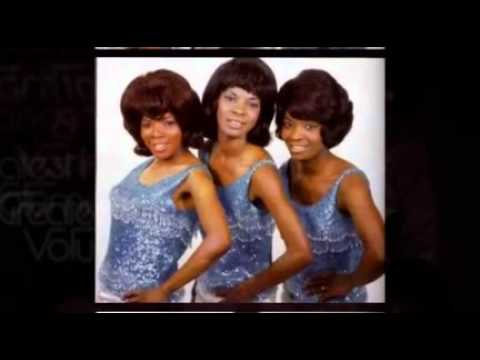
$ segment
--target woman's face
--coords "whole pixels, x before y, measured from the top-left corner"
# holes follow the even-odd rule
[[[218,101],[217,118],[219,134],[222,134],[232,138],[239,138],[246,137],[249,132],[254,128],[259,118],[261,107],[261,101],[257,96],[239,87],[230,87],[220,94]]]
[[[162,160],[166,160],[171,158],[178,154],[182,149],[182,132],[180,127],[173,114],[168,112],[161,116],[153,119],[146,116],[145,115],[141,122],[141,137],[146,146],[152,153],[155,157]]]
[[[286,113],[284,119],[282,128],[280,133],[282,141],[285,141],[292,158],[296,160],[309,160],[316,157],[322,152],[326,150],[321,137],[321,125],[314,121],[305,120],[293,118],[290,114]]]

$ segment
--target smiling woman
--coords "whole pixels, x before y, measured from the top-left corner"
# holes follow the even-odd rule
[[[217,115],[218,119],[218,125],[222,130],[225,135],[233,137],[237,136],[243,132],[248,132],[253,129],[260,112],[260,100],[256,95],[251,94],[239,87],[234,87],[228,89],[221,94],[219,98]],[[245,116],[241,115],[245,112]]]
[[[188,145],[193,145],[196,134],[195,124],[201,119],[201,109],[198,97],[184,78],[170,70],[159,70],[136,78],[129,85],[122,96],[121,107],[125,126],[136,142],[135,153],[153,157],[135,167],[120,183],[113,187],[110,195],[112,215],[109,245],[99,273],[99,287],[97,302],[180,302],[183,295],[183,286],[195,278],[215,262],[229,248],[229,238],[226,220],[208,171],[188,149]],[[205,240],[180,268],[177,263],[190,244],[197,226],[202,228]]]
[[[283,192],[276,167],[267,151],[262,148],[270,142],[269,126],[273,118],[277,88],[275,76],[269,66],[260,59],[246,58],[227,61],[214,72],[208,83],[203,96],[203,105],[207,115],[203,133],[210,141],[207,151],[201,153],[201,158],[209,167],[216,180],[221,201],[226,213],[233,242],[232,247],[216,264],[198,279],[193,297],[195,302],[274,302],[276,297],[276,286],[306,266],[311,260],[310,249],[299,221]],[[277,259],[272,261],[273,231],[276,223],[286,244],[286,251]]]
[[[175,155],[175,152],[181,150],[182,136],[182,132],[172,113],[169,112],[157,118],[150,118],[146,116],[142,119],[141,128],[141,137],[146,146],[156,157],[168,159],[170,157]]]
[[[366,175],[355,166],[330,152],[331,148],[339,144],[351,130],[353,119],[353,105],[346,90],[326,71],[313,69],[302,71],[298,76],[284,84],[279,93],[277,117],[277,134],[286,143],[292,158],[282,166],[281,172],[285,188],[307,232],[314,254],[314,261],[310,266],[287,281],[285,285],[284,300],[290,302],[364,302],[368,299],[365,285],[382,276],[384,259],[384,228],[381,216],[372,199]]]

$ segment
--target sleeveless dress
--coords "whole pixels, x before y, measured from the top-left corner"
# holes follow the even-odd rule
[[[251,165],[245,174],[229,185],[217,188],[220,200],[224,208],[228,222],[232,241],[232,245],[229,251],[220,258],[218,262],[198,278],[194,288],[193,298],[195,302],[219,302],[221,298],[216,296],[217,292],[233,288],[239,284],[268,268],[272,262],[272,242],[274,227],[274,221],[270,214],[263,208],[252,203],[248,197],[251,180],[256,171],[263,166],[276,166],[272,160],[260,160]],[[266,290],[256,296],[253,302],[273,302],[276,294],[276,287]],[[200,152],[200,158],[207,166],[210,158],[206,152]]]
[[[349,175],[359,173],[366,179],[365,174],[357,168],[346,169],[337,179],[326,195],[317,202],[311,205],[304,205],[294,200],[290,192],[289,167],[290,162],[288,161],[281,166],[280,172],[286,192],[302,223],[309,239],[314,257],[313,263],[303,270],[289,279],[284,284],[284,292],[282,296],[284,302],[314,303],[319,302],[318,295],[308,296],[303,288],[312,277],[321,272],[350,273],[356,271],[363,254],[363,246],[351,218],[341,213],[336,205],[337,194],[342,180]],[[328,302],[353,303],[367,301],[367,294],[365,286],[355,287],[346,297],[333,299]]]
[[[143,185],[139,179],[142,172],[154,161],[150,159],[136,168],[120,183],[112,189],[110,196],[112,216],[111,220],[110,239],[107,251],[99,272],[99,302],[122,302],[121,298],[129,291],[158,287],[177,271],[177,262],[191,243],[192,238],[198,227],[198,218],[195,210],[178,210],[172,198],[173,194],[181,183],[188,177],[190,173],[197,170],[208,171],[205,165],[201,164],[190,166],[175,174],[167,177],[152,185]],[[170,295],[169,302],[180,302],[184,294],[184,290],[180,289]]]

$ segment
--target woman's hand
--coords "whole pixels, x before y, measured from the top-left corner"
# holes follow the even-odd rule
[[[158,288],[145,290],[133,291],[126,294],[122,299],[128,303],[162,303],[167,302],[170,294],[162,288]]]
[[[255,297],[252,293],[248,291],[248,287],[239,285],[232,289],[220,291],[216,291],[216,295],[222,298],[221,303],[239,303],[250,302]]]
[[[349,294],[355,286],[352,275],[350,274],[327,273],[323,273],[316,276],[309,281],[305,287],[308,295],[318,295],[321,302],[324,302],[330,299],[343,297]]]

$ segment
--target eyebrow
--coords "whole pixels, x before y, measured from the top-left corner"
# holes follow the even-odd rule
[[[174,119],[174,118],[173,114],[168,114],[166,113],[160,116],[151,117],[147,116],[142,117],[142,120],[140,121],[164,121]]]
[[[284,119],[284,121],[300,121],[306,123],[315,125],[319,126],[319,125],[316,121],[312,120],[306,120],[296,119],[291,116],[288,112],[285,112]]]
[[[239,88],[247,92],[250,95],[247,95],[247,99],[250,100],[257,101],[261,101],[259,97],[258,96],[251,93],[241,88]],[[235,92],[235,88],[230,88],[225,92],[236,96],[238,96],[240,95]]]

